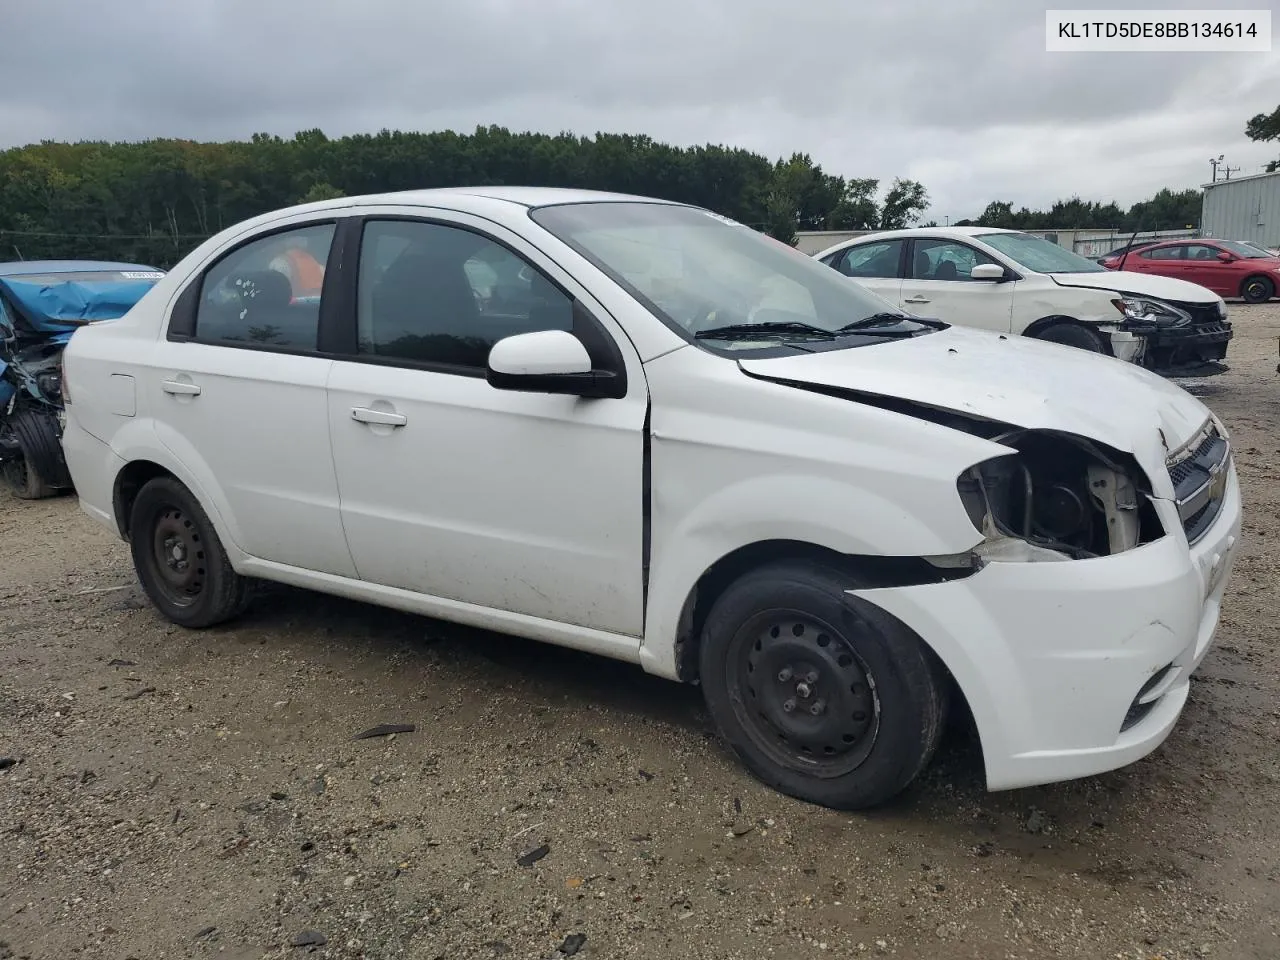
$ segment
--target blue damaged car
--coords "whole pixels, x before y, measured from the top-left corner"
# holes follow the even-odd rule
[[[114,320],[124,315],[165,273],[151,266],[103,261],[56,260],[0,262],[0,481],[21,499],[36,499],[72,489],[61,446],[61,353],[77,327],[93,322]]]

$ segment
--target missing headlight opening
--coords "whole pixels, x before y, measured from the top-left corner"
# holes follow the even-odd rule
[[[959,476],[957,486],[969,518],[988,540],[974,552],[991,559],[1052,560],[1083,559],[1120,553],[1159,538],[1164,532],[1149,498],[1150,491],[1140,468],[1082,438],[1047,431],[1013,430],[990,438],[1019,452],[984,461]]]

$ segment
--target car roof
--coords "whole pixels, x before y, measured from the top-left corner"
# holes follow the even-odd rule
[[[1024,231],[1001,228],[974,226],[947,226],[943,227],[916,227],[877,231],[836,243],[813,255],[821,257],[847,247],[873,241],[921,236],[954,239],[961,239],[990,234],[1005,234],[1024,233]]]
[[[575,188],[484,185],[409,190],[348,196],[272,209],[228,228],[241,236],[248,235],[301,215],[341,215],[344,210],[355,207],[395,206],[446,209],[485,216],[544,206],[581,203],[620,202],[691,206],[653,197]]]
[[[163,272],[152,266],[110,261],[80,260],[32,260],[28,261],[18,261],[0,262],[0,277],[19,277],[25,275],[107,271],[150,272]]]
[[[641,202],[680,205],[673,201],[630,194],[574,188],[491,185],[420,189],[344,197],[312,204],[300,205],[314,210],[371,204],[388,204],[434,206],[445,200],[464,200],[469,198],[504,202],[529,208],[547,205],[592,202]]]

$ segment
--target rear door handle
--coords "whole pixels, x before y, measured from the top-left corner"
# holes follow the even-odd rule
[[[905,298],[903,302],[908,303],[927,303],[931,302],[929,298],[927,298],[917,295],[916,296]]]
[[[168,380],[161,381],[161,389],[167,393],[172,395],[187,396],[197,396],[201,394],[201,387],[193,383],[180,381]]]
[[[352,419],[361,422],[373,424],[380,424],[394,426],[404,426],[407,422],[407,417],[402,414],[360,407],[356,407],[351,410]]]

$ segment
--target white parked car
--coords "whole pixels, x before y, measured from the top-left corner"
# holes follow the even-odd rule
[[[977,227],[920,227],[865,235],[818,252],[815,258],[870,289],[904,311],[961,325],[1020,335],[1112,355],[1165,374],[1222,370],[1232,332],[1224,299],[1203,286],[1178,279],[1126,271],[1113,271],[1044,239],[1017,231]]]
[[[722,734],[756,775],[789,794],[836,808],[882,803],[913,780],[933,754],[953,693],[973,712],[991,790],[1108,771],[1149,753],[1171,732],[1214,633],[1241,526],[1241,502],[1226,431],[1198,399],[1136,366],[1078,351],[911,318],[822,265],[741,225],[694,207],[617,195],[556,189],[475,188],[345,198],[278,211],[225,230],[188,255],[121,321],[77,330],[65,354],[66,455],[84,511],[129,541],[140,582],[157,608],[178,625],[204,628],[242,613],[257,579],[286,583],[616,657],[672,680],[699,682]],[[321,297],[304,292],[323,267]]]

